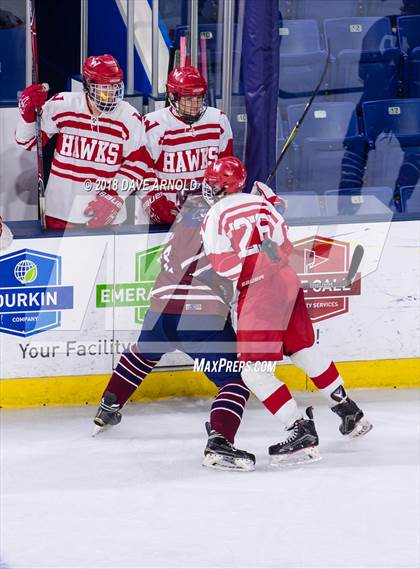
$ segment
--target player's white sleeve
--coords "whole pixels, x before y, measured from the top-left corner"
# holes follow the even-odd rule
[[[222,130],[220,139],[219,144],[219,158],[227,156],[233,155],[233,135],[231,126],[227,116],[222,112],[220,116],[220,122]]]
[[[219,231],[219,210],[217,203],[208,212],[203,222],[201,232],[205,252],[212,265],[213,269],[220,275],[234,281],[238,279],[240,275],[242,267],[242,262],[240,258],[233,249],[229,238],[221,228]]]

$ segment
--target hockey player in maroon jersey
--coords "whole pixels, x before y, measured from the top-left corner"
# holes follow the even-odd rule
[[[334,363],[324,355],[317,344],[298,276],[287,262],[294,248],[289,240],[285,221],[274,205],[280,200],[269,187],[259,182],[255,184],[252,194],[241,193],[246,181],[246,170],[242,163],[233,156],[214,161],[206,170],[203,185],[204,196],[212,206],[203,222],[202,235],[205,253],[218,274],[235,282],[238,292],[237,340],[239,360],[248,362],[279,361],[285,354],[310,377],[315,385],[329,400],[332,411],[341,418],[340,432],[351,437],[366,434],[372,427],[355,402],[349,398],[344,388],[342,379]],[[271,373],[258,371],[256,363],[242,372],[242,379],[272,414],[278,417],[289,435],[286,440],[270,447],[269,452],[274,464],[292,458],[319,459],[318,436],[315,428],[311,407],[306,410],[306,418],[299,410],[288,388]]]
[[[57,94],[47,101],[47,92],[42,84],[32,84],[24,90],[19,102],[21,116],[16,129],[16,143],[27,150],[36,150],[35,121],[35,109],[40,110],[43,145],[52,136],[58,133],[57,141],[46,191],[46,226],[51,229],[61,229],[79,226],[93,228],[122,223],[126,217],[125,197],[129,195],[133,184],[142,180],[144,176],[139,151],[143,142],[144,131],[141,117],[131,105],[123,100],[124,88],[122,71],[114,56],[106,55],[88,57],[83,66],[83,92],[63,92]]]
[[[121,419],[120,410],[165,353],[178,349],[195,359],[209,361],[211,369],[206,375],[220,388],[211,406],[210,422],[206,424],[209,437],[205,450],[204,466],[232,470],[254,470],[255,456],[233,446],[236,433],[240,425],[244,408],[250,393],[241,378],[241,373],[233,368],[238,363],[236,357],[236,336],[228,318],[233,287],[230,281],[214,272],[202,248],[200,228],[208,207],[199,190],[198,196],[188,192],[182,193],[188,196],[174,225],[161,257],[162,270],[158,276],[151,294],[151,305],[146,315],[138,341],[122,354],[105,390],[95,420],[95,433],[107,426],[118,424]]]
[[[176,215],[176,184],[184,181],[201,183],[207,165],[219,157],[233,155],[232,130],[228,119],[223,112],[206,104],[207,84],[200,72],[194,66],[175,68],[170,74],[167,81],[167,95],[170,106],[144,115],[147,156],[141,158],[149,165],[148,176],[154,175],[156,179],[149,182],[157,184],[143,199],[143,207],[153,223],[162,224],[173,223]]]

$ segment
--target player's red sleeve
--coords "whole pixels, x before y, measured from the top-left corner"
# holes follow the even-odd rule
[[[150,156],[145,146],[142,146],[132,152],[124,158],[118,173],[119,174],[132,180],[136,180],[140,181],[146,179],[155,178],[155,174],[151,165]]]

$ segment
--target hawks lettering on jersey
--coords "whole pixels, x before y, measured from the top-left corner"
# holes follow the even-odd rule
[[[261,252],[261,244],[266,238],[270,238],[278,247],[278,253],[281,264],[286,263],[292,247],[287,237],[287,227],[283,218],[267,200],[259,196],[240,193],[224,197],[210,209],[203,223],[202,230],[202,235],[205,251],[212,264],[213,268],[222,276],[238,282],[239,288],[263,278],[266,273],[272,271],[273,263],[267,255]]]
[[[63,134],[57,145],[57,154],[66,157],[75,158],[89,162],[94,162],[97,164],[104,164],[113,165],[121,163],[123,149],[123,145],[121,144],[98,140],[93,138],[69,134]]]
[[[187,124],[174,114],[172,108],[168,107],[148,114],[144,118],[144,123],[146,135],[146,145],[149,156],[149,167],[159,179],[176,180],[180,179],[201,182],[203,178],[205,170],[209,163],[220,157],[231,155],[233,151],[232,133],[230,125],[226,115],[216,108],[209,107],[199,121],[191,125]]]
[[[44,104],[42,114],[42,136],[44,145],[53,134],[58,134],[50,175],[46,191],[46,212],[49,216],[75,223],[85,223],[89,220],[83,213],[93,196],[86,189],[85,184],[88,180],[93,191],[103,189],[100,180],[116,181],[119,189],[126,190],[142,181],[148,174],[148,167],[142,160],[142,146],[144,142],[144,130],[141,117],[134,108],[126,102],[121,102],[113,112],[103,116],[94,117],[88,108],[85,93],[59,93]],[[36,150],[35,123],[27,123],[20,118],[16,131],[16,142],[27,150]],[[124,206],[113,223],[121,223],[127,217]],[[128,195],[127,190],[123,195]]]

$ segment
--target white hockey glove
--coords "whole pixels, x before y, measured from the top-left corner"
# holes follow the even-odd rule
[[[256,181],[253,186],[251,192],[252,195],[259,195],[266,199],[270,203],[271,203],[280,214],[283,214],[287,206],[287,202],[281,197],[275,193],[270,187],[265,184],[261,182]]]
[[[3,222],[1,216],[0,218],[0,251],[6,250],[12,244],[13,240],[13,235],[11,231],[7,225]]]

